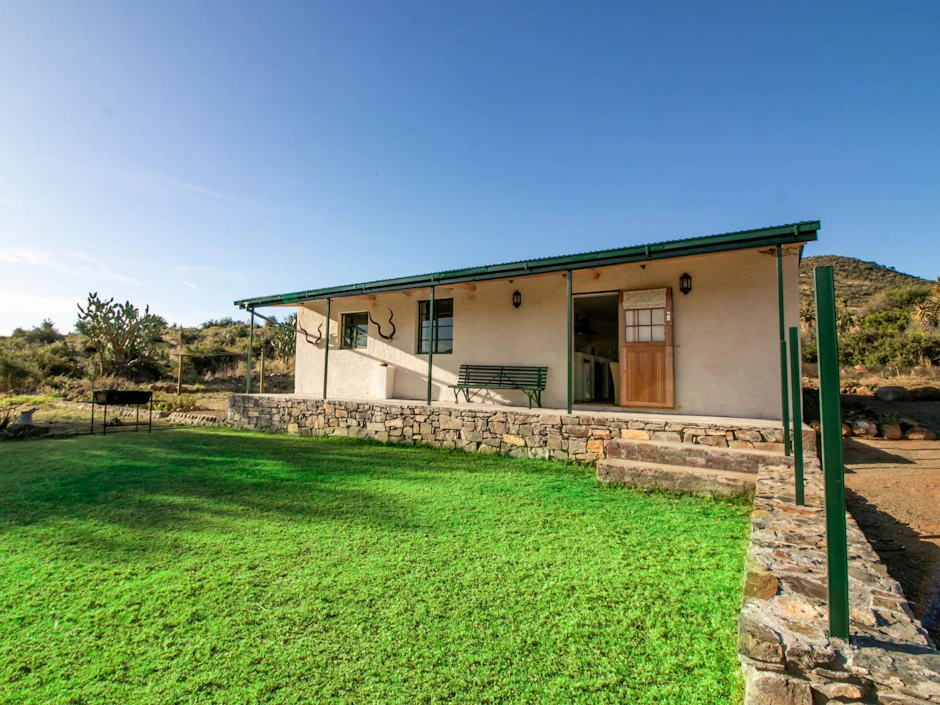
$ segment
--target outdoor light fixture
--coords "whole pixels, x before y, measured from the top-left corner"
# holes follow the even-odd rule
[[[684,295],[689,293],[692,289],[692,279],[690,275],[685,272],[680,278],[680,284],[679,286],[680,290]]]
[[[512,296],[512,303],[515,308],[519,308],[521,304],[522,298],[521,294],[517,289]]]

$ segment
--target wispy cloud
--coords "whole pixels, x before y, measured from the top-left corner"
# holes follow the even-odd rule
[[[201,272],[220,271],[220,267],[210,266],[176,266],[177,271],[185,273],[186,272]]]
[[[192,290],[196,290],[199,288],[196,284],[189,281],[185,281],[184,284],[189,288]]]
[[[83,252],[54,250],[48,251],[41,251],[25,249],[0,251],[0,261],[15,264],[41,267],[73,275],[101,277],[137,286],[146,286],[139,280],[114,271],[101,262]]]
[[[228,205],[262,211],[270,214],[279,215],[282,211],[281,207],[273,203],[220,190],[132,164],[94,164],[80,163],[69,165],[82,171],[149,194],[184,197],[202,201]]]

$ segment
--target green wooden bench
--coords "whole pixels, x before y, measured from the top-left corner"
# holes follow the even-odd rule
[[[465,364],[460,366],[457,384],[448,385],[454,389],[455,401],[459,401],[459,394],[461,390],[469,403],[471,390],[516,390],[525,392],[528,398],[530,409],[534,403],[541,408],[541,393],[546,387],[548,367],[526,366],[492,365]]]

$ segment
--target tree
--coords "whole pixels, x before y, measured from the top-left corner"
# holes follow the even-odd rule
[[[276,359],[289,360],[295,354],[296,335],[295,331],[273,323],[267,322],[263,330],[264,343],[267,351]],[[297,317],[295,313],[284,320],[285,324],[294,328],[297,324]]]
[[[164,319],[149,312],[149,307],[145,307],[143,314],[128,301],[123,304],[115,303],[113,298],[105,301],[99,298],[96,292],[90,294],[85,308],[78,304],[79,315],[76,329],[91,340],[99,361],[99,369],[102,374],[106,373],[127,376],[136,371],[156,367],[156,356],[166,324]]]
[[[20,328],[14,329],[11,338],[19,339],[29,344],[39,346],[51,344],[62,340],[66,337],[60,333],[55,327],[53,322],[49,319],[44,319],[40,325],[28,330]]]
[[[940,326],[940,278],[939,276],[930,294],[914,308],[914,318],[925,328],[935,328]]]
[[[837,302],[836,311],[836,319],[837,329],[840,336],[860,330],[860,319],[856,312],[849,307],[847,299],[841,299]]]

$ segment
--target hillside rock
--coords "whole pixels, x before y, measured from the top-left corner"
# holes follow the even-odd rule
[[[909,440],[928,441],[936,440],[937,436],[935,432],[927,427],[915,427],[907,431],[904,435],[905,438]]]
[[[897,386],[886,386],[878,389],[874,395],[876,399],[889,402],[896,401],[907,401],[911,399],[911,394],[906,388]]]
[[[911,399],[917,401],[940,401],[940,388],[929,386],[912,388],[909,391]]]
[[[887,440],[901,440],[904,436],[900,424],[892,423],[884,423],[880,428],[882,436]]]

